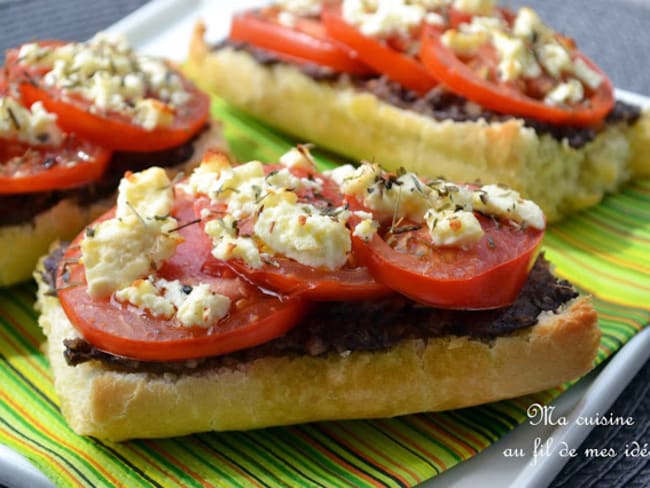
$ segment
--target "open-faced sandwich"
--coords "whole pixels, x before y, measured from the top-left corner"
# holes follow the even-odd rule
[[[615,100],[612,86],[606,75],[575,47],[574,41],[551,30],[530,7],[514,12],[496,6],[494,0],[316,0],[308,1],[278,1],[268,7],[240,13],[233,18],[229,38],[213,47],[204,42],[204,25],[196,27],[186,71],[206,89],[274,127],[352,158],[372,160],[393,171],[400,166],[433,177],[441,175],[453,180],[505,183],[540,204],[550,222],[568,213],[593,204],[634,176],[650,174],[650,113]]]
[[[298,147],[285,154],[276,165],[254,161],[235,166],[222,153],[210,153],[186,180],[172,182],[160,167],[127,174],[120,184],[116,207],[86,228],[68,245],[59,246],[40,262],[38,271],[40,319],[63,413],[76,433],[115,440],[180,435],[198,431],[248,429],[330,419],[373,418],[456,408],[513,397],[551,387],[584,374],[592,367],[600,337],[596,314],[588,297],[580,296],[570,284],[554,277],[539,249],[546,222],[539,206],[500,185],[467,186],[419,176],[405,170],[386,172],[377,165],[343,166],[328,173],[317,172],[307,148]]]
[[[163,60],[137,55],[121,38],[98,35],[87,43],[70,43],[49,41],[30,43],[9,51],[0,85],[0,248],[4,251],[0,257],[0,287],[30,279],[37,260],[56,238],[71,239],[87,223],[112,206],[117,185],[126,170],[138,170],[153,165],[165,165],[178,171],[190,163],[199,161],[208,146],[224,147],[219,126],[209,119],[209,97],[199,90],[180,72]]]

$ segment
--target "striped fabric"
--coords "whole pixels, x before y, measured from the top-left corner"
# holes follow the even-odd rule
[[[29,284],[0,291],[0,441],[26,456],[59,486],[329,486],[412,486],[426,480],[481,451],[526,419],[525,411],[532,402],[550,402],[568,386],[490,405],[448,412],[369,421],[327,422],[246,432],[208,433],[164,440],[143,440],[115,444],[77,436],[69,430],[60,414],[48,365],[39,348],[43,340],[33,306],[34,285]],[[618,195],[610,197],[597,207],[552,227],[545,242],[546,255],[557,267],[557,273],[593,295],[604,335],[597,361],[605,360],[650,320],[650,192],[650,180],[634,183]],[[234,154],[240,159],[274,160],[293,143],[219,102],[215,111],[223,119]],[[332,165],[333,156],[320,154],[318,160],[324,166]]]

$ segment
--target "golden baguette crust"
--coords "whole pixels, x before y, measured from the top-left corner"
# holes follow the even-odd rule
[[[410,413],[458,408],[518,396],[552,387],[582,375],[591,369],[600,340],[596,314],[588,297],[574,299],[558,314],[542,313],[537,325],[489,343],[464,337],[446,337],[427,340],[408,340],[387,351],[332,354],[323,357],[295,356],[262,358],[234,367],[213,368],[192,374],[127,373],[110,370],[96,360],[73,367],[65,363],[63,340],[78,336],[56,298],[45,295],[46,287],[36,274],[39,284],[38,305],[42,312],[39,322],[47,337],[47,351],[63,413],[74,432],[117,441],[132,438],[166,437],[204,431],[241,430],[323,420],[388,417]]]
[[[364,159],[378,162],[388,169],[403,167],[422,175],[443,176],[452,181],[476,181],[503,183],[518,190],[541,206],[550,222],[566,214],[597,203],[606,192],[612,192],[635,175],[650,174],[650,111],[645,111],[640,121],[631,128],[623,123],[610,125],[592,142],[580,149],[575,149],[546,135],[539,136],[519,118],[497,123],[440,121],[384,103],[372,94],[359,92],[347,83],[316,82],[290,65],[263,66],[247,53],[229,48],[211,51],[204,40],[205,26],[197,24],[185,67],[188,75],[205,90],[217,94],[233,105],[294,136],[358,160]]]
[[[114,205],[114,198],[110,197],[88,205],[81,205],[73,199],[64,199],[51,208],[44,211],[25,223],[0,227],[0,249],[9,250],[0,254],[0,287],[8,286],[30,279],[39,257],[46,253],[51,243],[56,240],[70,240],[86,225]],[[197,139],[194,145],[195,150],[191,159],[170,171],[188,170],[200,162],[205,151],[210,148],[226,150],[226,144],[223,138],[220,123],[213,122],[212,127]]]

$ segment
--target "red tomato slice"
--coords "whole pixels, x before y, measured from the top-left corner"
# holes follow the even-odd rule
[[[340,6],[331,6],[324,6],[321,17],[328,34],[333,38],[351,48],[363,62],[377,71],[384,74],[397,83],[421,95],[425,94],[439,83],[424,67],[419,60],[395,49],[385,42],[364,35],[353,26],[349,24],[343,19]]]
[[[209,255],[205,267],[205,271],[220,270],[225,264],[237,273],[259,286],[283,294],[318,301],[355,300],[371,299],[391,294],[392,290],[386,286],[377,282],[365,267],[358,264],[353,255],[342,269],[332,270],[311,267],[282,256],[274,256],[271,263],[264,264],[260,269],[252,268],[240,259],[231,259],[224,263]],[[334,208],[343,204],[343,199],[335,182],[323,175],[310,173],[295,168],[290,171],[296,176],[317,179],[322,182],[323,191],[318,195],[311,192],[298,192],[299,201],[309,203],[318,206]],[[251,235],[255,219],[249,219],[238,224],[239,234]],[[195,205],[195,214],[200,216],[202,210],[209,207],[208,198],[200,198]],[[282,167],[278,165],[268,165],[264,167],[267,174]]]
[[[96,181],[102,176],[111,159],[110,151],[87,141],[83,141],[72,135],[66,135],[62,145],[57,147],[45,146],[30,146],[24,143],[0,138],[0,194],[30,193],[55,189],[66,189]]]
[[[353,235],[353,250],[361,263],[365,265],[377,280],[418,302],[441,308],[458,309],[491,309],[509,305],[514,301],[526,280],[541,244],[544,232],[530,228],[523,230],[477,215],[485,234],[477,243],[467,248],[457,247],[433,247],[426,226],[412,226],[418,229],[388,235],[386,227],[372,237],[368,243]],[[409,222],[402,222],[399,229],[407,229],[411,226]]]
[[[0,137],[0,194],[26,193],[70,188],[97,180],[103,174],[111,159],[111,152],[90,142],[81,140],[73,135],[67,134],[61,145],[55,147],[47,145],[32,146],[20,141]],[[4,76],[0,74],[0,97],[7,96],[9,91]]]
[[[522,92],[521,88],[512,83],[507,84],[486,79],[479,74],[481,67],[493,65],[488,55],[478,59],[462,60],[449,48],[442,43],[440,29],[429,26],[423,29],[420,56],[422,61],[429,72],[453,91],[479,104],[485,108],[498,112],[537,119],[559,125],[567,125],[579,127],[592,126],[601,122],[614,105],[613,87],[610,81],[598,67],[582,53],[576,51],[574,55],[576,59],[581,59],[602,77],[603,81],[596,90],[590,93],[585,101],[570,107],[551,106],[531,96],[535,91],[534,87],[549,80],[534,80],[528,84],[529,93]]]
[[[360,75],[365,75],[371,72],[368,66],[361,62],[354,53],[345,46],[333,41],[327,34],[321,22],[315,19],[300,17],[296,17],[296,25],[292,28],[279,23],[277,19],[279,11],[273,8],[247,12],[233,16],[230,34],[230,40],[246,42],[258,47],[272,51],[285,60],[301,64],[308,63],[313,63],[331,68],[337,71]]]
[[[177,108],[172,123],[166,126],[148,130],[134,123],[132,119],[125,114],[114,111],[103,113],[90,113],[92,102],[75,94],[64,95],[61,89],[54,87],[45,87],[42,83],[42,79],[46,72],[42,69],[37,69],[23,66],[18,60],[18,48],[7,51],[7,64],[11,81],[19,82],[23,103],[28,106],[40,100],[48,111],[57,113],[59,125],[67,132],[74,132],[80,136],[110,149],[124,151],[155,151],[178,146],[185,142],[198,132],[208,122],[210,101],[209,96],[197,88],[179,71],[171,67],[168,69],[181,77],[184,89],[190,94],[190,101]],[[60,45],[65,43],[58,41],[45,41],[41,45]]]
[[[298,299],[280,299],[264,294],[227,270],[222,270],[218,277],[202,272],[203,259],[209,254],[209,241],[198,225],[189,225],[179,231],[186,240],[179,245],[174,256],[167,261],[159,271],[159,276],[169,280],[177,279],[190,286],[207,282],[214,291],[229,296],[234,304],[229,315],[210,328],[180,326],[173,320],[157,319],[145,312],[109,299],[92,299],[86,291],[83,266],[78,263],[80,252],[78,245],[83,234],[77,237],[65,254],[57,274],[58,295],[65,313],[84,338],[100,349],[114,354],[146,361],[168,361],[192,359],[220,355],[261,344],[282,335],[296,325],[306,310],[306,303]],[[194,219],[191,200],[180,196],[174,214],[182,223]]]

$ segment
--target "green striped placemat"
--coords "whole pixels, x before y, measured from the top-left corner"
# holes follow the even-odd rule
[[[383,420],[328,422],[244,432],[202,434],[163,440],[142,440],[116,444],[78,436],[71,432],[60,415],[48,363],[39,350],[44,337],[36,324],[37,314],[33,309],[34,284],[29,284],[0,291],[0,442],[26,456],[59,486],[336,486],[412,486],[430,478],[488,447],[510,430],[526,420],[526,410],[532,402],[547,403],[559,395],[567,385],[549,391],[483,406],[434,414],[423,414]],[[557,273],[593,295],[604,335],[597,361],[605,360],[650,320],[650,180],[632,183],[618,195],[607,198],[604,202],[551,228],[545,242],[546,255],[557,267]],[[216,113],[225,123],[226,133],[236,158],[273,161],[295,143],[223,104],[215,102]],[[316,153],[320,164],[327,167],[335,160],[331,155]]]

